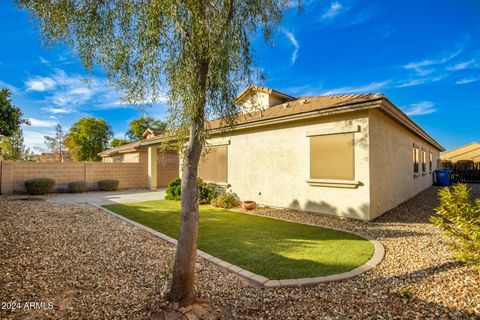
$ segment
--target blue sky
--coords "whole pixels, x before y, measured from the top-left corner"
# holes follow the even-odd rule
[[[287,12],[282,28],[274,38],[274,47],[265,46],[260,37],[252,42],[257,55],[257,65],[267,73],[268,79],[263,85],[297,96],[329,94],[378,92],[383,93],[447,149],[480,140],[480,22],[480,1],[354,1],[341,0],[337,1],[303,1],[303,13],[299,15],[295,8]],[[66,47],[45,48],[26,13],[19,11],[10,1],[0,0],[0,87],[12,88],[14,102],[32,122],[32,126],[24,127],[25,140],[29,147],[43,147],[43,135],[52,134],[57,122],[67,130],[74,121],[83,116],[103,117],[110,123],[117,137],[123,137],[130,120],[144,114],[159,118],[165,117],[166,106],[161,103],[141,110],[137,107],[123,104],[117,91],[108,85],[105,75],[99,69],[90,74],[85,72],[78,58]]]

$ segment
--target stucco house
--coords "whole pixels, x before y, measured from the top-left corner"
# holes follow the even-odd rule
[[[144,145],[146,141],[149,141],[154,138],[162,137],[162,132],[156,130],[148,129],[143,133],[144,140],[142,140],[106,150],[98,154],[104,163],[139,163],[147,165],[148,164],[149,183],[151,188],[163,187],[167,186],[169,182],[178,176],[179,168],[179,158],[177,152],[173,150],[159,151],[161,150],[155,149],[156,155],[155,165],[152,163],[148,163],[148,147]],[[151,179],[154,174],[155,178]],[[151,183],[155,180],[154,184]]]
[[[433,184],[433,172],[444,148],[382,94],[353,94],[295,97],[272,89],[259,86],[249,86],[238,95],[237,102],[242,108],[233,127],[224,126],[222,119],[210,120],[206,125],[210,135],[199,166],[199,175],[203,180],[231,186],[232,190],[243,200],[253,200],[262,205],[303,210],[331,215],[370,220],[397,206]],[[141,148],[149,148],[146,155],[149,171],[157,161],[157,148],[163,137],[159,136],[140,141]],[[156,174],[150,174],[150,188],[157,188]]]
[[[252,85],[240,93],[236,101],[243,107],[234,128],[224,128],[220,120],[210,121],[207,125],[211,134],[206,153],[200,164],[199,174],[204,180],[227,184],[244,200],[248,199],[264,205],[302,210],[366,220],[370,220],[397,206],[431,185],[439,157],[439,152],[445,149],[382,94],[353,94],[296,98],[269,88]]]

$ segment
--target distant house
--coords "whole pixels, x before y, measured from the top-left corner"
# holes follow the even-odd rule
[[[158,144],[159,138],[162,138],[162,132],[152,129],[148,129],[142,134],[145,139],[103,151],[99,155],[104,163],[140,163],[145,164],[145,170],[149,172],[150,189],[155,189],[158,187],[165,187],[172,180],[178,176],[179,170],[179,158],[177,152],[172,150],[161,152],[157,148],[154,150],[155,154],[155,161],[156,165],[149,165],[147,169],[148,155],[148,144],[155,140]],[[150,155],[151,159],[154,155]]]
[[[226,126],[220,119],[209,121],[206,125],[209,135],[199,167],[199,175],[203,180],[231,186],[232,191],[238,194],[241,200],[253,200],[262,205],[303,210],[332,215],[366,220],[370,220],[397,206],[433,184],[433,174],[443,147],[407,116],[382,94],[355,94],[295,97],[272,89],[259,86],[249,86],[236,97],[241,110],[233,127]],[[157,187],[156,175],[153,170],[157,163],[157,147],[163,141],[160,135],[140,142],[105,151],[102,156],[114,156],[147,148],[146,157],[152,189]]]
[[[480,163],[480,142],[472,142],[472,143],[441,153],[440,157],[442,161],[449,161],[455,163],[461,161],[471,161],[475,163]]]
[[[44,152],[39,155],[35,156],[34,160],[37,162],[68,162],[72,161],[71,152],[67,149],[60,152]]]

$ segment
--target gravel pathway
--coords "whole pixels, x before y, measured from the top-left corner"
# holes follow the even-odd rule
[[[3,200],[0,204],[0,300],[2,304],[0,319],[162,319],[160,312],[165,305],[160,296],[167,286],[174,254],[174,247],[139,229],[110,216],[99,210],[84,204],[55,204],[39,201]],[[200,297],[211,301],[211,305],[204,309],[205,318],[244,319],[480,319],[480,292],[480,277],[477,271],[454,261],[439,232],[427,220],[436,205],[437,188],[433,187],[373,222],[353,221],[289,210],[260,209],[255,213],[360,232],[371,235],[382,242],[386,249],[385,259],[379,266],[361,276],[338,282],[327,283],[305,288],[260,289],[199,258],[197,265],[197,290]],[[18,302],[17,309],[13,310],[8,302]],[[38,302],[36,306],[25,307],[25,302]],[[476,196],[480,196],[480,186],[475,186]],[[49,301],[54,306],[49,309]]]

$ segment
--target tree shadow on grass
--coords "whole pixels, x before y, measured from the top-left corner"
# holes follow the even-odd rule
[[[210,208],[202,206],[200,215],[198,247],[205,252],[255,273],[274,279],[312,277],[347,272],[367,262],[373,253],[373,245],[367,240],[351,233],[314,226],[307,225],[259,216]],[[148,206],[137,204],[109,206],[109,208],[127,217],[172,237],[177,237],[178,233],[180,216],[178,210],[170,209],[155,208],[155,204]]]

